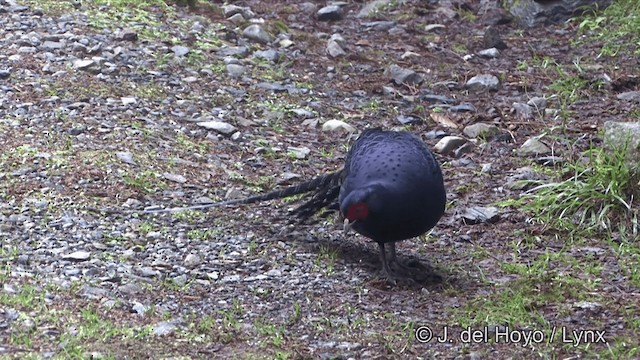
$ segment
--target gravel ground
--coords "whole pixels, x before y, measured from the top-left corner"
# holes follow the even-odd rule
[[[638,88],[637,57],[624,53],[615,58],[600,57],[598,42],[580,41],[575,22],[524,31],[484,2],[392,2],[367,17],[357,17],[365,3],[347,2],[335,21],[320,21],[316,12],[325,4],[280,1],[244,1],[236,8],[204,3],[193,9],[149,0],[127,7],[115,2],[0,1],[0,281],[0,358],[321,358],[325,359],[452,358],[634,358],[639,353],[640,305],[637,238],[623,233],[570,239],[531,220],[520,208],[494,206],[523,192],[516,180],[553,177],[553,166],[536,165],[552,156],[567,159],[598,142],[603,121],[638,119],[637,105],[616,95]],[[242,197],[289,185],[339,168],[355,131],[375,126],[410,130],[439,151],[449,198],[446,216],[428,235],[397,244],[400,257],[428,265],[434,272],[421,285],[389,284],[379,279],[377,245],[356,234],[344,234],[332,215],[304,225],[291,224],[286,214],[298,199],[277,200],[262,204],[177,213],[144,214],[144,208],[177,206]],[[484,30],[495,22],[506,47],[495,58],[476,55],[493,41]],[[418,341],[429,329],[439,337],[446,328],[452,341]],[[460,145],[440,143],[445,135],[460,136]],[[468,129],[479,122],[486,125],[479,134]],[[266,33],[244,30],[253,23]]]

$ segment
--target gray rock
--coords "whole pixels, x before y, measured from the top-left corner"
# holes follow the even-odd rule
[[[424,101],[431,102],[447,104],[452,104],[456,102],[456,100],[452,98],[443,95],[433,94],[427,93],[429,94],[426,94],[420,95],[420,99]]]
[[[209,121],[199,122],[196,124],[207,129],[213,130],[217,132],[222,134],[229,135],[236,131],[238,129],[232,125],[228,123],[220,121],[214,121]]]
[[[523,119],[529,119],[533,118],[534,113],[534,109],[533,107],[523,103],[515,102],[512,105],[512,111],[516,113],[516,115]]]
[[[129,28],[125,28],[120,31],[116,34],[116,39],[124,41],[136,41],[138,38],[138,33],[134,30]]]
[[[387,31],[392,28],[396,26],[396,22],[392,21],[375,21],[373,22],[365,22],[361,24],[364,27],[368,30],[383,31]],[[400,58],[406,58],[407,57],[403,54],[404,55]]]
[[[65,46],[64,45],[62,42],[52,41],[46,41],[42,44],[42,48],[47,51],[53,51],[61,49]]]
[[[153,335],[160,336],[166,336],[171,334],[176,330],[177,326],[183,322],[183,320],[181,319],[173,319],[173,320],[161,322],[156,324],[154,327],[153,331]]]
[[[565,162],[565,160],[563,157],[555,156],[543,156],[535,159],[534,161],[539,164],[545,166],[553,166],[558,165]]]
[[[422,76],[412,70],[403,68],[392,63],[387,70],[387,72],[391,78],[396,84],[400,85],[404,84],[411,85],[420,85],[424,80]]]
[[[309,155],[311,151],[309,148],[305,147],[290,147],[292,146],[288,147],[288,153],[298,159],[305,159]]]
[[[245,28],[243,32],[243,36],[248,39],[257,42],[264,44],[269,44],[273,39],[272,35],[267,32],[260,26],[256,24],[252,24]]]
[[[184,56],[190,52],[190,50],[188,47],[177,45],[171,47],[171,50],[176,56],[180,57]]]
[[[621,122],[607,121],[604,125],[604,138],[605,146],[610,150],[622,146],[627,145],[627,160],[634,173],[640,174],[640,122]]]
[[[515,190],[523,190],[532,187],[532,181],[543,180],[547,179],[541,174],[537,172],[530,167],[523,167],[516,170],[515,174],[507,177],[504,187],[508,189]]]
[[[141,302],[134,301],[133,303],[132,310],[139,315],[145,315],[145,314],[147,311],[147,307],[140,303]]]
[[[477,75],[469,79],[465,85],[467,89],[474,90],[497,90],[500,83],[498,78],[496,76],[489,74],[480,74],[482,75]]]
[[[356,129],[352,126],[342,121],[333,119],[325,122],[322,126],[322,130],[326,132],[331,132],[339,130],[343,130],[352,133],[356,132]]]
[[[456,158],[460,158],[461,157],[465,154],[472,152],[475,146],[471,143],[467,142],[454,150],[452,155]]]
[[[187,179],[183,176],[178,174],[166,173],[165,172],[162,176],[168,180],[178,183],[182,183],[180,184],[186,183]]]
[[[465,224],[494,223],[500,219],[498,209],[495,207],[486,207],[477,206],[473,207],[467,208],[462,216],[462,219]]]
[[[388,4],[397,0],[374,0],[369,2],[363,6],[357,15],[358,18],[362,18],[374,16],[377,14],[378,9],[383,7]],[[404,1],[399,1],[402,2]]]
[[[62,256],[63,261],[64,260],[77,261],[84,261],[88,260],[91,256],[91,253],[86,251],[76,251],[69,254],[66,254]]]
[[[601,10],[609,6],[612,0],[548,0],[544,1],[536,0],[508,0],[506,6],[514,17],[522,24],[528,27],[532,27],[557,23],[561,23],[574,16],[586,13],[590,13],[596,10]]]
[[[426,133],[425,136],[428,139],[436,139],[445,137],[448,133],[442,130],[433,130]]]
[[[526,104],[534,108],[538,113],[542,114],[546,108],[547,104],[547,100],[543,97],[532,97]]]
[[[24,47],[20,47],[18,50],[19,53],[24,54],[34,53],[38,50],[34,47],[28,46],[22,46]]]
[[[202,264],[203,261],[200,256],[199,256],[195,254],[189,254],[185,257],[184,262],[184,266],[188,268],[194,268],[201,264]]]
[[[421,120],[417,118],[410,116],[402,115],[398,115],[396,118],[397,121],[404,125],[408,124],[417,123],[421,122]]]
[[[622,100],[636,102],[640,102],[640,91],[627,91],[629,92],[624,92],[617,95],[616,96],[617,99]]]
[[[135,295],[143,292],[144,290],[140,285],[133,283],[127,283],[122,285],[118,286],[118,291],[126,295]]]
[[[94,60],[86,59],[84,60],[77,60],[73,62],[73,68],[81,70],[87,69],[97,64],[96,63]]]
[[[468,103],[462,103],[462,104],[451,106],[448,107],[448,110],[452,112],[477,112],[477,109],[472,104]],[[447,107],[445,106],[439,105],[442,107]]]
[[[310,16],[316,13],[317,7],[316,3],[310,2],[303,2],[299,4],[298,3],[298,8],[301,13],[305,14]]]
[[[81,287],[81,292],[82,296],[91,299],[99,299],[108,297],[109,293],[108,291],[102,288],[95,287],[93,286],[85,285]]]
[[[315,118],[315,114],[312,112],[305,109],[299,108],[295,109],[293,109],[292,108],[291,113],[295,114],[297,118],[307,119],[314,118]]]
[[[478,52],[478,55],[485,58],[496,58],[500,56],[500,51],[496,48],[488,48],[490,49],[485,49]]]
[[[161,274],[159,271],[147,266],[144,266],[137,268],[136,271],[140,276],[148,278],[156,277],[160,275]]]
[[[443,154],[447,154],[453,151],[467,142],[464,138],[456,136],[444,136],[434,147],[434,151]]]
[[[551,149],[546,145],[540,141],[537,137],[532,137],[525,141],[525,143],[519,148],[518,153],[525,156],[532,155],[542,155],[546,154],[551,153]]]
[[[486,29],[483,38],[483,44],[486,49],[494,48],[499,51],[507,49],[507,46],[502,39],[502,33],[498,28],[494,26],[490,26],[490,27]]]
[[[463,130],[463,134],[470,138],[482,138],[487,140],[496,135],[500,132],[497,126],[491,124],[481,123],[477,123],[470,125],[466,126]]]
[[[243,46],[224,46],[220,48],[216,51],[217,55],[222,57],[237,56],[242,58],[246,57],[249,53],[249,51],[247,47]]]
[[[7,79],[11,75],[11,71],[8,69],[0,69],[0,79]]]
[[[246,20],[241,14],[237,13],[229,17],[228,20],[234,24],[238,25],[246,21]]]
[[[337,5],[330,5],[322,8],[318,10],[317,15],[317,19],[320,21],[334,21],[341,20],[344,15],[342,7]]]
[[[256,58],[262,58],[274,63],[277,63],[280,57],[280,54],[276,51],[272,49],[267,49],[269,50],[262,50],[254,52],[253,57]]]
[[[132,97],[122,97],[121,100],[123,105],[125,106],[133,104],[136,104],[137,101],[136,98]]]
[[[116,152],[116,157],[125,163],[132,165],[136,165],[136,162],[134,161],[132,153],[128,152]]]
[[[228,4],[230,5],[226,5],[222,6],[223,11],[225,18],[228,18],[238,14],[242,16],[242,17],[246,19],[250,19],[255,17],[255,13],[248,7],[236,6],[238,5]]]
[[[339,43],[335,41],[330,39],[327,43],[326,51],[328,55],[334,58],[345,56],[347,54],[345,50],[341,47]]]
[[[235,78],[241,77],[245,72],[246,70],[245,66],[237,64],[227,64],[226,66],[226,70],[230,77]]]
[[[571,305],[575,308],[580,308],[578,309],[593,311],[593,312],[598,311],[602,308],[602,304],[596,302],[584,301],[576,301]]]

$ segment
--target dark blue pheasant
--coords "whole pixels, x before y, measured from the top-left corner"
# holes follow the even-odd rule
[[[434,156],[420,139],[407,132],[397,132],[372,129],[364,132],[353,145],[347,156],[339,196],[340,211],[354,230],[378,243],[383,269],[387,276],[392,277],[393,273],[389,264],[396,262],[395,242],[422,235],[435,226],[445,211],[446,196],[441,170]],[[385,250],[385,244],[389,254]]]
[[[146,212],[172,211],[254,203],[303,193],[314,192],[312,197],[293,212],[302,222],[327,209],[340,211],[347,225],[362,235],[367,237],[378,243],[384,273],[389,278],[396,278],[396,273],[389,264],[402,265],[397,262],[395,244],[399,241],[422,235],[435,226],[445,211],[446,196],[440,167],[434,156],[420,139],[407,132],[384,131],[379,129],[364,130],[348,152],[344,168],[338,171],[320,176],[306,182],[265,194],[247,198],[181,208],[150,210]]]

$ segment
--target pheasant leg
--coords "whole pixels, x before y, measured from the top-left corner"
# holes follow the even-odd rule
[[[399,270],[403,272],[408,276],[413,275],[415,271],[419,270],[423,270],[421,265],[420,268],[407,265],[401,262],[397,258],[396,251],[395,242],[392,242],[385,244],[389,251],[388,262],[394,265]]]

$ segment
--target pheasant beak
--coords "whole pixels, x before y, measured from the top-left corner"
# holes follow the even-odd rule
[[[350,219],[345,218],[343,224],[343,231],[346,233],[350,231],[352,224],[349,220]]]

